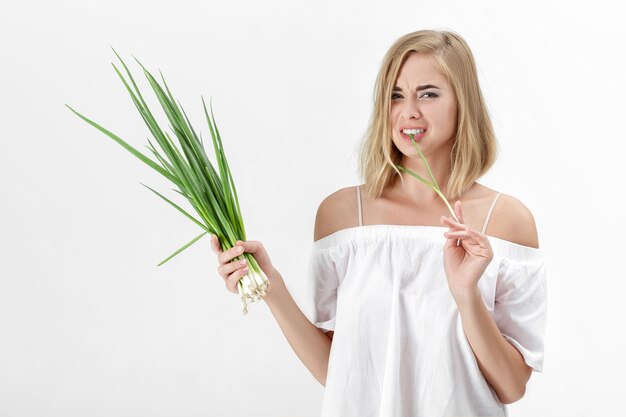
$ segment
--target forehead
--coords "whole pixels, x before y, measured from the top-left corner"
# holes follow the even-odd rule
[[[411,53],[407,58],[401,67],[397,77],[395,85],[402,87],[405,86],[413,86],[419,84],[436,84],[447,85],[446,81],[435,65],[433,58],[429,55],[417,53]]]

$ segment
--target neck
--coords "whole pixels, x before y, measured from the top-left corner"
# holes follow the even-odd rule
[[[395,187],[406,199],[419,206],[427,206],[441,200],[440,196],[430,187],[408,173],[401,171],[401,178],[396,181]],[[449,178],[451,169],[451,163],[449,153],[438,153],[440,154],[427,157],[427,160],[435,180],[441,191],[452,205],[452,201],[447,191],[447,182]],[[409,157],[404,156],[399,164],[431,183],[433,182],[426,166],[419,156]]]

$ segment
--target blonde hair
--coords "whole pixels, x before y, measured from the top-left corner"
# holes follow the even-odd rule
[[[368,127],[361,147],[359,168],[360,176],[365,180],[367,193],[375,198],[380,197],[386,188],[394,183],[401,174],[395,165],[400,163],[402,155],[392,141],[390,115],[392,91],[402,64],[411,53],[422,53],[432,57],[437,68],[452,86],[457,102],[457,130],[451,154],[451,170],[447,185],[447,195],[456,199],[492,166],[497,156],[497,143],[490,118],[480,88],[475,63],[470,48],[461,36],[453,32],[447,31],[421,30],[403,36],[394,43],[386,54],[377,77],[374,92],[374,106]]]

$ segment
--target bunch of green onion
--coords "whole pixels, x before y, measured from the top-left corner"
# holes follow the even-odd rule
[[[427,185],[441,197],[452,215],[457,222],[460,222],[459,218],[458,218],[450,204],[440,189],[430,168],[423,154],[414,139],[414,134],[409,134],[412,143],[416,149],[422,161],[423,161],[432,180],[432,183],[418,175],[400,165],[395,166],[400,170],[408,173]]]
[[[146,103],[132,75],[125,63],[114,50],[128,77],[128,81],[114,63],[112,65],[131,97],[143,120],[163,153],[158,151],[149,139],[147,147],[156,159],[152,159],[137,150],[113,133],[66,105],[73,112],[82,119],[114,140],[136,157],[171,181],[178,188],[173,190],[184,197],[191,205],[201,220],[194,217],[178,205],[152,188],[142,184],[164,200],[200,227],[203,232],[157,265],[160,266],[197,241],[207,233],[216,235],[224,251],[233,247],[237,240],[246,241],[246,234],[234,182],[224,151],[219,131],[216,125],[212,107],[210,117],[203,97],[202,103],[212,139],[219,170],[219,176],[207,156],[202,139],[192,126],[180,103],[175,100],[161,74],[162,86],[153,76],[136,58],[168,119],[171,129],[181,148],[179,149],[170,135],[160,127]],[[246,252],[232,261],[234,262],[247,258],[250,271],[237,283],[244,315],[248,313],[247,303],[258,301],[268,293],[269,281],[252,255]]]

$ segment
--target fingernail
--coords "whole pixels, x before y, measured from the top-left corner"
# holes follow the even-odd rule
[[[239,246],[237,248],[237,252],[241,253],[243,251],[243,247]]]

